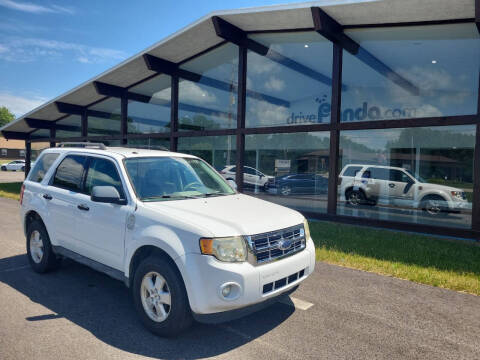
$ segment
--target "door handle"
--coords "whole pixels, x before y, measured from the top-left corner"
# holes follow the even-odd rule
[[[76,207],[80,210],[86,211],[89,211],[89,207],[88,206],[84,204],[81,204]]]
[[[47,194],[43,194],[43,198],[47,200],[52,200],[53,198],[51,195]]]
[[[395,184],[394,183],[390,183],[389,186],[390,188],[394,188],[395,186]]]

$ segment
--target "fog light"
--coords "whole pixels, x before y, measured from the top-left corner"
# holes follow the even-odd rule
[[[228,297],[230,295],[231,289],[231,285],[229,285],[225,286],[222,290],[222,294],[224,297]]]
[[[219,297],[223,300],[230,301],[238,299],[241,296],[242,290],[241,286],[238,283],[234,282],[229,282],[223,284],[219,287],[218,292]]]

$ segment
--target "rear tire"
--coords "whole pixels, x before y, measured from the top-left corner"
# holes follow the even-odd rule
[[[60,261],[53,252],[48,234],[43,223],[37,220],[35,220],[28,225],[26,242],[28,259],[31,266],[36,273],[44,273],[57,268],[60,263]]]
[[[141,262],[135,271],[132,289],[135,308],[140,319],[146,328],[154,334],[164,337],[169,337],[177,335],[187,329],[192,324],[192,316],[187,294],[183,280],[177,268],[167,259],[161,256],[149,256]]]
[[[1,166],[1,171],[7,171],[7,168],[5,166]]]

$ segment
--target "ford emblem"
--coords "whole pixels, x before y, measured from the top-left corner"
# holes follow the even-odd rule
[[[278,242],[278,247],[279,249],[284,251],[289,249],[292,246],[293,242],[292,240],[287,239],[283,239]]]

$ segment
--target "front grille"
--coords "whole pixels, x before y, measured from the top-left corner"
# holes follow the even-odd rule
[[[263,285],[263,294],[269,293],[270,292],[284,287],[288,284],[292,283],[297,280],[301,278],[305,275],[305,269],[304,269],[299,272],[293,274],[287,277],[277,280],[273,282],[269,283]]]
[[[285,229],[261,234],[254,235],[247,237],[251,250],[255,256],[257,264],[265,263],[287,255],[291,255],[304,249],[305,247],[305,232],[304,232],[303,224]]]

